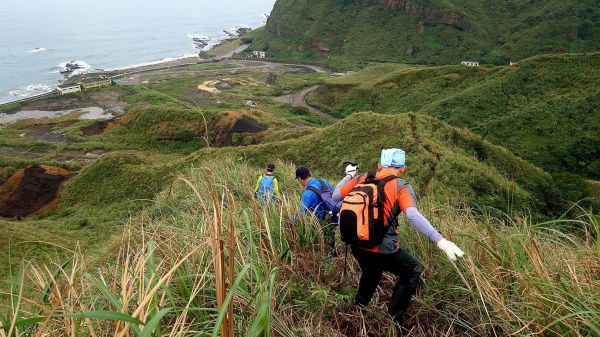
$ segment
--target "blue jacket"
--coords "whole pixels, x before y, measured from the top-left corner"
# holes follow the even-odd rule
[[[301,198],[302,206],[302,212],[314,212],[316,216],[320,219],[324,217],[326,210],[322,203],[321,197],[316,193],[307,189],[303,193]],[[311,186],[318,190],[324,189],[320,182],[316,178],[312,178],[307,182],[307,187]],[[326,180],[322,179],[329,189],[333,190],[331,184]]]

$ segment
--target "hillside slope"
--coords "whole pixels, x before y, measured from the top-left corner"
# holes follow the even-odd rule
[[[266,50],[272,56],[279,58],[321,60],[340,67],[348,62],[381,61],[433,64],[457,63],[465,59],[479,60],[485,63],[506,64],[511,60],[518,60],[541,53],[594,51],[600,49],[600,6],[598,0],[570,1],[550,0],[520,1],[509,0],[495,1],[471,0],[466,1],[448,0],[278,0],[267,23],[266,30],[258,36],[252,48]]]
[[[512,155],[509,151],[481,140],[476,136],[466,131],[454,128],[432,117],[409,114],[391,116],[369,113],[358,113],[330,126],[302,138],[244,148],[204,149],[187,159],[194,163],[202,163],[207,159],[214,160],[220,158],[237,158],[258,166],[270,161],[290,161],[297,165],[306,165],[315,169],[315,174],[320,174],[338,179],[345,159],[360,161],[364,170],[375,168],[379,157],[379,149],[387,147],[400,147],[408,152],[408,171],[405,178],[413,184],[418,195],[433,202],[445,202],[450,199],[453,205],[460,206],[469,203],[481,206],[490,206],[507,211],[514,209],[522,211],[528,210],[548,211],[545,196],[551,183],[549,175],[532,165]],[[292,181],[281,181],[283,186],[296,184]]]
[[[597,131],[600,126],[600,53],[538,56],[519,62],[516,66],[488,69],[457,66],[425,67],[394,65],[383,65],[372,67],[350,75],[330,80],[310,97],[311,102],[338,116],[345,116],[357,111],[373,111],[385,113],[403,113],[411,111],[435,116],[455,126],[468,128],[491,142],[504,146],[516,154],[551,172],[564,171],[596,179],[600,178],[600,138]]]

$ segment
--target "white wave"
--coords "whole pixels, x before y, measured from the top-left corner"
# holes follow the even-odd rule
[[[87,73],[92,67],[87,63],[84,61],[79,60],[75,61],[69,61],[63,62],[58,65],[59,69],[59,71],[67,71],[67,64],[71,63],[72,64],[76,64],[79,68],[68,74],[70,78],[70,76],[78,75]]]
[[[8,95],[15,97],[19,97],[23,98],[50,92],[53,90],[52,87],[42,83],[38,84],[33,84],[9,91]]]
[[[218,39],[214,38],[216,39],[210,39],[210,40],[204,48],[200,49],[202,51],[207,51],[213,48],[217,45],[223,42],[226,39]]]
[[[29,53],[37,53],[42,52],[48,50],[45,48],[36,48],[34,49],[29,51]]]

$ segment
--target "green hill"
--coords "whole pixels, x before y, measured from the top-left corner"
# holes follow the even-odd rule
[[[208,149],[199,151],[191,160],[200,164],[209,158],[237,158],[258,166],[266,162],[279,160],[290,161],[298,165],[307,165],[318,173],[333,178],[331,182],[337,182],[345,160],[356,160],[363,164],[364,170],[376,168],[380,148],[401,147],[408,152],[408,170],[406,177],[414,186],[418,195],[433,202],[444,203],[452,199],[452,205],[459,207],[465,204],[494,207],[506,211],[529,211],[548,212],[546,194],[552,183],[548,174],[513,155],[507,150],[493,145],[466,131],[454,128],[432,117],[410,114],[391,116],[369,113],[359,113],[348,117],[344,120],[302,138],[244,148]],[[283,181],[283,185],[296,183],[292,181]]]
[[[435,116],[455,126],[468,128],[491,142],[504,146],[521,157],[552,173],[564,171],[596,179],[600,178],[600,98],[600,53],[539,56],[522,61],[511,67],[499,67],[491,69],[456,66],[428,67],[393,65],[374,66],[350,75],[330,80],[309,98],[311,102],[338,116],[345,116],[357,111],[375,111],[385,113],[402,113],[410,111]]]
[[[298,214],[301,187],[293,177],[295,166],[309,166],[314,175],[336,183],[343,175],[343,160],[359,160],[363,170],[374,169],[383,147],[401,147],[408,151],[407,171],[403,177],[414,186],[422,213],[447,237],[466,251],[466,257],[452,264],[436,246],[400,218],[399,243],[424,264],[423,284],[406,316],[415,336],[514,335],[589,336],[600,331],[599,225],[591,210],[571,206],[584,197],[599,198],[599,182],[570,175],[553,175],[467,129],[453,126],[478,117],[497,114],[478,98],[496,99],[496,90],[513,94],[504,108],[536,101],[579,102],[595,110],[595,55],[536,59],[508,69],[383,65],[327,81],[311,99],[344,119],[335,122],[312,115],[310,110],[281,103],[282,98],[337,76],[288,65],[271,65],[266,69],[239,69],[211,75],[187,67],[170,74],[150,75],[147,86],[127,86],[123,98],[128,104],[125,114],[111,121],[48,120],[24,121],[0,130],[0,181],[6,180],[10,197],[31,181],[21,169],[33,164],[52,164],[72,177],[53,191],[53,208],[19,219],[0,219],[0,237],[6,238],[0,250],[0,336],[61,335],[134,336],[386,336],[403,335],[391,325],[384,306],[392,291],[385,280],[368,310],[358,312],[352,305],[360,268],[351,257],[345,274],[343,254],[335,258],[325,256],[321,227],[311,214]],[[267,205],[253,197],[254,183],[267,162],[276,162],[282,197]],[[32,127],[65,137],[65,143],[51,144],[41,139],[20,136]],[[227,80],[233,88],[216,93],[200,91],[198,87]],[[62,156],[99,152],[93,161],[78,163]],[[462,106],[468,116],[453,120],[433,107],[444,107],[458,116]],[[94,91],[65,97],[72,100],[100,92]],[[563,72],[549,71],[566,62]],[[560,84],[578,82],[562,89]],[[580,122],[593,126],[590,118]],[[345,246],[338,240],[338,253]],[[249,99],[258,106],[246,106]]]
[[[596,51],[600,49],[600,6],[597,0],[572,1],[550,0],[518,1],[511,0],[495,1],[469,0],[465,1],[449,0],[278,0],[263,32],[257,35],[252,48],[266,50],[272,57],[288,59],[321,61],[337,66],[368,61],[416,63],[425,64],[451,64],[470,59],[492,64],[504,64],[542,53]]]

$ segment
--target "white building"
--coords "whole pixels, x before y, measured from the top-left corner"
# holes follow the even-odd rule
[[[73,83],[69,84],[63,84],[58,86],[57,89],[61,95],[78,92],[82,91],[81,86],[81,85],[76,83]]]
[[[253,53],[254,57],[261,58],[266,58],[266,52],[262,51],[253,51]]]
[[[517,62],[510,62],[510,66],[516,65]]]
[[[481,64],[477,61],[463,61],[462,60],[461,65],[463,65],[471,67],[477,67]]]

